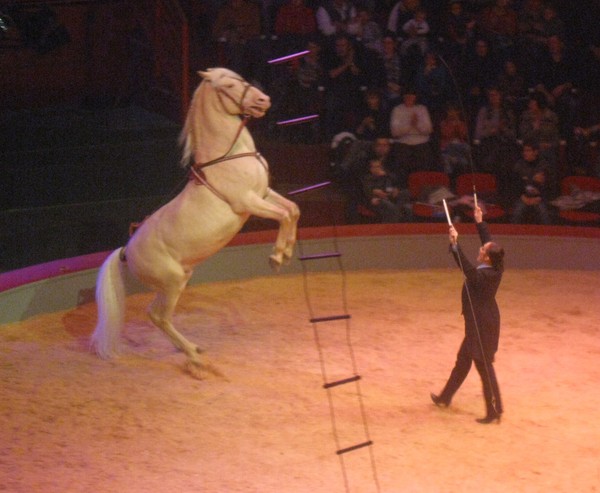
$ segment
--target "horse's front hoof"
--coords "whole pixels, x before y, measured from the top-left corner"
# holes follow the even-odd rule
[[[210,363],[202,363],[198,360],[190,359],[186,361],[185,367],[185,371],[190,374],[194,378],[200,380],[205,380],[207,374],[229,381],[225,376],[220,370]]]
[[[278,272],[280,269],[282,262],[280,258],[272,254],[269,258],[269,264],[272,270]]]

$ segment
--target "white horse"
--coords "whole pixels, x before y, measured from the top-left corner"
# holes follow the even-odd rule
[[[296,204],[269,188],[267,163],[258,152],[246,124],[248,117],[262,117],[270,106],[270,98],[235,73],[225,68],[215,68],[199,73],[203,78],[193,97],[182,134],[184,148],[182,164],[190,162],[190,179],[181,193],[146,219],[135,232],[126,246],[111,253],[100,269],[96,289],[96,299],[98,307],[98,322],[91,339],[92,346],[100,357],[109,358],[119,353],[120,334],[124,323],[125,295],[124,277],[127,270],[157,294],[147,311],[153,323],[166,334],[173,344],[187,355],[188,368],[194,375],[201,367],[198,346],[190,342],[174,328],[172,319],[177,303],[193,272],[195,266],[225,246],[239,231],[251,215],[279,221],[279,230],[270,260],[271,267],[276,269],[293,254],[300,211]]]

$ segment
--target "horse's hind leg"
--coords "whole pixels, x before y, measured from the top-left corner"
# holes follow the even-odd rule
[[[199,356],[200,350],[197,345],[192,343],[185,338],[180,332],[176,330],[172,323],[172,317],[176,306],[182,292],[188,280],[179,287],[169,289],[171,290],[158,292],[149,309],[149,315],[154,324],[165,333],[174,346],[184,352],[190,360],[199,365]]]

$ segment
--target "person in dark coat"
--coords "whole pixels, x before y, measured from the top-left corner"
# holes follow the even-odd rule
[[[462,310],[465,321],[465,336],[458,352],[456,363],[444,388],[439,395],[431,393],[431,398],[438,407],[448,407],[454,395],[468,375],[473,361],[482,381],[487,414],[484,418],[477,419],[478,423],[487,424],[495,421],[499,422],[503,410],[499,388],[493,365],[494,356],[498,348],[500,325],[500,315],[495,296],[502,279],[504,251],[502,247],[492,240],[487,225],[482,219],[482,209],[476,206],[474,217],[482,245],[477,258],[479,265],[474,267],[467,259],[458,243],[458,234],[454,226],[450,226],[449,236],[450,240],[450,248],[458,265],[463,271],[465,279],[462,290]]]

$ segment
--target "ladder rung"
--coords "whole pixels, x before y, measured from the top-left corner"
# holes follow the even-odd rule
[[[337,320],[350,319],[351,317],[348,313],[348,315],[338,315],[326,317],[313,318],[309,320],[312,323],[316,323],[320,322],[333,321]]]
[[[339,455],[353,451],[364,447],[370,446],[374,443],[370,440],[369,441],[358,444],[353,446],[338,450],[336,453]]]
[[[292,196],[298,194],[303,193],[317,189],[325,187],[331,184],[331,181],[327,181],[321,183],[310,186],[300,189],[293,191],[288,192],[288,195]]]
[[[344,379],[329,383],[326,383],[322,386],[326,389],[345,384],[360,380],[362,378],[358,375],[355,375],[355,376]]]
[[[325,259],[323,258],[339,257],[342,255],[340,252],[333,252],[329,253],[325,253],[310,255],[299,257],[299,260],[304,261],[304,260]]]

